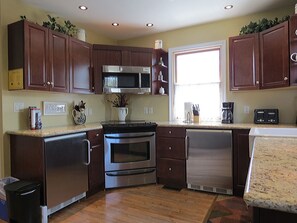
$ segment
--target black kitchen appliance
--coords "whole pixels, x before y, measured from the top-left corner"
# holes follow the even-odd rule
[[[233,116],[234,102],[223,102],[222,105],[222,123],[228,124],[233,123]]]
[[[255,109],[254,112],[254,123],[257,124],[278,124],[279,122],[279,113],[278,109]]]

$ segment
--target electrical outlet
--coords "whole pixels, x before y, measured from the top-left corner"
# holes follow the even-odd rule
[[[148,112],[149,114],[153,114],[154,112],[153,107],[149,107]]]
[[[144,114],[147,115],[148,113],[148,107],[144,107]]]
[[[246,105],[244,107],[244,112],[245,114],[249,114],[250,112],[250,107]]]
[[[24,102],[14,102],[14,112],[21,112],[24,108]]]

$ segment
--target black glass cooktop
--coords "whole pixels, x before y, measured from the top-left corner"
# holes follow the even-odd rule
[[[156,129],[157,125],[155,122],[151,122],[142,120],[131,120],[123,122],[115,120],[110,120],[112,121],[105,121],[101,122],[101,123],[103,127],[104,133],[121,133],[134,132],[148,132],[153,131],[153,133]]]

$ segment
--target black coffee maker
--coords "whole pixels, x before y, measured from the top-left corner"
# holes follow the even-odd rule
[[[233,116],[234,102],[223,102],[222,105],[222,123],[227,123],[225,124],[233,123]]]

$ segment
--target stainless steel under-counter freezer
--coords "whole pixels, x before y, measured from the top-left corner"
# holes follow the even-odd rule
[[[232,162],[232,130],[218,130],[186,129],[186,154],[187,158],[186,162],[187,188],[223,194],[233,194]]]

